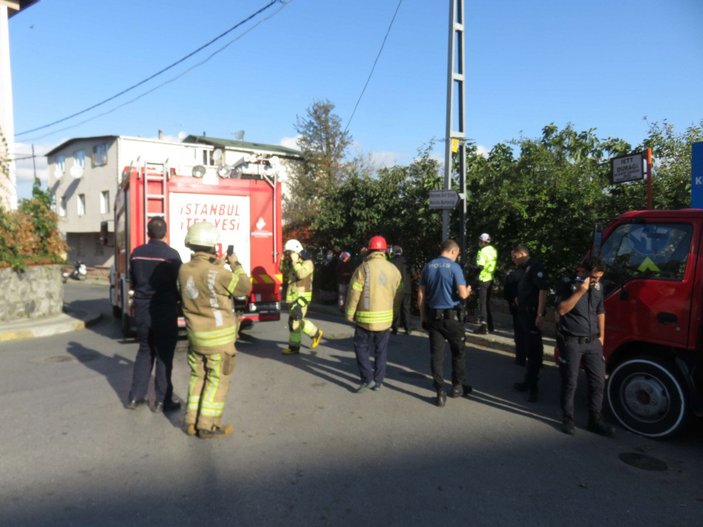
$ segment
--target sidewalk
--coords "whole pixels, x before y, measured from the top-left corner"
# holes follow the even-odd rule
[[[64,304],[64,313],[53,317],[49,317],[38,319],[24,319],[16,321],[0,323],[0,342],[4,342],[49,336],[79,330],[91,325],[98,321],[101,317],[101,313],[92,313],[76,310],[70,310],[66,304]]]

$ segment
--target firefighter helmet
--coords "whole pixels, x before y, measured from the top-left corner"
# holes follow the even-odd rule
[[[380,236],[373,236],[369,241],[368,247],[369,251],[385,251],[387,248],[387,243],[384,237]]]
[[[186,235],[185,241],[185,245],[190,248],[193,246],[198,247],[215,248],[218,240],[218,234],[216,228],[211,223],[205,222],[197,222],[190,227]]]
[[[302,245],[298,240],[294,239],[290,239],[285,243],[284,247],[284,251],[290,251],[298,253],[300,253],[304,250]]]

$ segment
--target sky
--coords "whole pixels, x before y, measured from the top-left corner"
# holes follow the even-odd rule
[[[295,147],[296,122],[315,101],[329,100],[354,141],[349,154],[370,157],[379,167],[411,163],[420,150],[433,143],[433,155],[443,160],[446,121],[450,0],[281,0],[203,50],[151,80],[97,108],[50,127],[24,133],[89,108],[146,79],[187,56],[269,4],[271,0],[42,0],[9,20],[16,142],[15,158],[44,153],[70,138],[106,135],[156,137],[160,129],[170,139],[192,134],[232,139],[242,130],[246,141]],[[511,139],[539,137],[545,124],[572,125],[579,131],[593,129],[599,138],[618,137],[635,146],[645,138],[651,122],[669,121],[679,133],[703,118],[703,0],[465,0],[466,135],[484,151]],[[30,158],[17,161],[18,197],[29,197],[34,168]],[[45,182],[46,158],[37,158],[37,174]],[[378,61],[361,99],[361,95],[378,55]]]

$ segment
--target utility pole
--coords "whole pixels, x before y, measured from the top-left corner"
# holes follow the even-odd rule
[[[444,189],[450,191],[452,182],[453,153],[457,155],[460,181],[461,215],[460,239],[459,243],[464,256],[466,245],[466,215],[467,209],[466,196],[466,148],[465,141],[466,137],[465,116],[465,77],[464,0],[450,0],[450,12],[448,56],[447,107],[446,130]],[[450,210],[442,210],[442,241],[449,239],[449,224]]]

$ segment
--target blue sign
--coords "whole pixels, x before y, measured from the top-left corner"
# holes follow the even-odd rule
[[[703,208],[703,142],[697,142],[692,144],[691,171],[691,208]]]

